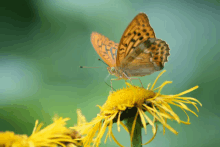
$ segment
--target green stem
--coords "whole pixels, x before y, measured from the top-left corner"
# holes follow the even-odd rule
[[[131,145],[132,143],[131,147],[142,147],[142,135],[141,133],[142,125],[139,115],[138,115],[134,131],[132,140]],[[130,117],[125,119],[124,122],[125,120],[125,125],[126,125],[129,131],[130,136],[131,134],[132,126],[134,122],[135,116],[134,117]]]

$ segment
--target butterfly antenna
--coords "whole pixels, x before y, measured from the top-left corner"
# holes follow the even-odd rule
[[[81,68],[102,68],[100,67],[90,67],[82,66],[78,66]]]
[[[90,67],[82,66],[78,66],[81,68],[101,68],[99,67]],[[103,63],[108,66],[108,65],[99,58],[98,60],[102,62]]]
[[[105,64],[105,65],[110,66],[108,65],[99,58],[98,60]]]

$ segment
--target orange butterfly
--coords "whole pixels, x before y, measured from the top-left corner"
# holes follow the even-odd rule
[[[138,78],[130,78],[132,77],[139,77],[151,74],[156,71],[162,70],[164,67],[164,63],[167,62],[167,58],[170,54],[169,53],[169,48],[165,41],[156,38],[153,28],[150,26],[148,16],[144,13],[139,13],[131,22],[128,26],[124,32],[122,36],[119,44],[114,42],[110,40],[106,37],[94,31],[91,35],[91,41],[94,48],[104,62],[108,65],[107,69],[111,75],[115,75],[117,78],[116,80],[122,79],[129,80]],[[111,88],[112,86],[112,80],[111,82]]]

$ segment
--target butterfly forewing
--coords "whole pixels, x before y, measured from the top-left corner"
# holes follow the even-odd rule
[[[98,54],[106,64],[107,64],[111,67],[115,67],[116,65],[116,56],[118,47],[118,43],[116,43],[110,40],[106,37],[105,36],[100,34],[96,32],[93,32],[91,35],[91,41],[94,48]]]
[[[121,61],[127,56],[141,43],[145,41],[150,38],[155,38],[155,34],[152,27],[150,26],[149,21],[149,20],[146,14],[142,13],[139,13],[131,22],[126,29],[123,34],[119,44],[117,56],[116,63],[117,66],[120,66]]]

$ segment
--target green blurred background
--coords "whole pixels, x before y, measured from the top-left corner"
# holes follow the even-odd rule
[[[80,108],[89,122],[100,111],[96,105],[102,105],[105,101],[109,93],[110,89],[104,82],[108,73],[104,64],[97,60],[99,57],[93,48],[90,42],[90,35],[92,31],[96,31],[108,37],[118,43],[123,32],[131,20],[140,12],[144,12],[148,15],[151,25],[154,29],[156,36],[164,40],[169,44],[171,51],[171,56],[168,58],[169,62],[165,64],[166,73],[158,80],[157,87],[165,80],[172,80],[173,84],[166,86],[163,90],[163,94],[175,94],[199,84],[199,89],[187,95],[197,98],[204,105],[200,109],[198,118],[190,113],[191,125],[184,125],[173,122],[169,122],[180,134],[176,136],[168,130],[164,136],[160,130],[155,139],[147,146],[179,147],[183,147],[187,146],[192,147],[217,147],[220,143],[220,111],[219,107],[220,99],[218,92],[220,92],[220,78],[219,74],[220,70],[220,0],[129,0],[26,0],[8,0],[0,3],[0,101],[0,131],[10,130],[22,134],[31,134],[35,120],[37,119],[47,125],[52,122],[52,118],[56,113],[60,116],[72,118],[68,122],[68,126],[73,126],[76,122],[76,109]],[[126,146],[130,146],[129,140],[129,136],[123,129],[119,134],[114,126],[114,132],[119,142]],[[145,87],[148,83],[152,83],[159,73],[159,71],[149,76],[142,77],[141,79]],[[123,80],[119,81],[113,81],[113,85],[116,89],[124,87],[126,83]],[[80,69],[79,65],[90,66],[101,66],[103,68],[95,69]],[[148,141],[152,137],[151,129],[148,129],[148,135],[143,135],[143,142]],[[102,143],[100,146],[117,146],[116,143],[108,141],[107,144]],[[179,109],[175,109],[182,117],[186,121],[186,116]],[[138,81],[134,81],[135,84],[140,85]]]

